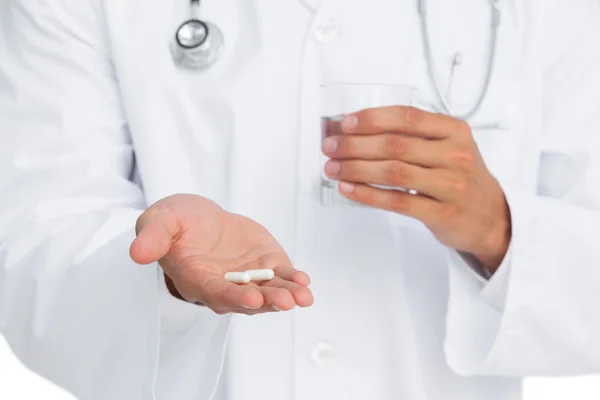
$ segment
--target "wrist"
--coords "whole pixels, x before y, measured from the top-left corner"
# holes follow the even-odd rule
[[[485,243],[479,251],[473,252],[473,255],[477,258],[484,269],[492,275],[496,272],[502,263],[507,253],[512,237],[510,218],[506,219],[500,225],[489,234]]]

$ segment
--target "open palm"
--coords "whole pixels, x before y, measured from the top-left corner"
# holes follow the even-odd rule
[[[211,201],[196,195],[174,195],[158,202],[151,207],[139,218],[136,228],[138,235],[131,247],[131,257],[136,263],[147,264],[158,261],[166,274],[183,298],[191,302],[200,302],[220,314],[232,312],[250,314],[292,309],[296,305],[304,307],[312,305],[312,294],[307,287],[310,281],[306,274],[294,269],[288,256],[274,238],[263,226],[248,218],[227,212]],[[224,274],[234,271],[245,271],[252,269],[273,269],[276,277],[270,281],[240,285],[225,281]]]

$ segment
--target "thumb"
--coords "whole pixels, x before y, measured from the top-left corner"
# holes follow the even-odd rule
[[[147,211],[138,218],[136,226],[137,236],[130,246],[130,256],[132,260],[138,264],[145,265],[158,261],[167,255],[170,250],[173,239],[178,231],[177,224],[173,217],[169,218],[163,213],[154,213],[150,216]]]

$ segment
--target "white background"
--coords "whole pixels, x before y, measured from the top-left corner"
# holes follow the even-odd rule
[[[0,400],[77,400],[71,396],[44,380],[31,373],[13,356],[4,340],[0,336]],[[533,379],[526,382],[525,391],[525,400],[600,400],[600,376],[594,377],[559,379]]]

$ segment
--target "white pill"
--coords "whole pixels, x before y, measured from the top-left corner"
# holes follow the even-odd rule
[[[264,269],[260,270],[250,270],[246,271],[252,281],[266,281],[271,280],[273,279],[275,275],[273,270],[269,269]]]
[[[225,274],[225,279],[228,281],[235,283],[249,283],[251,280],[250,275],[246,272],[229,272]]]

